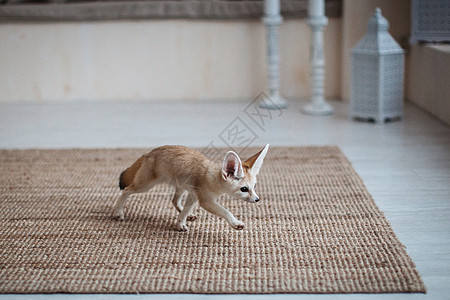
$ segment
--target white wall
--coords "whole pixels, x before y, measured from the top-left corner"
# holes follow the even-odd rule
[[[258,21],[216,21],[154,20],[150,21],[129,21],[76,23],[0,24],[0,102],[27,101],[113,100],[125,99],[146,100],[196,100],[251,99],[264,89],[266,82],[266,64],[265,27]],[[285,21],[280,28],[282,94],[289,98],[302,98],[309,95],[309,29],[305,19]],[[326,96],[335,98],[340,96],[341,42],[341,19],[331,19],[325,33],[325,48],[327,64],[326,75]]]

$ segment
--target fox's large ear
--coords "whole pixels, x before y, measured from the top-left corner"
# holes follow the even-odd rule
[[[267,144],[262,150],[257,153],[246,160],[243,164],[244,167],[248,168],[253,176],[257,176],[262,165],[264,159],[266,155],[269,148],[269,144]]]
[[[236,153],[232,151],[229,151],[226,155],[223,162],[222,169],[222,175],[224,179],[228,179],[230,176],[234,179],[240,179],[244,177],[242,164],[240,159]]]

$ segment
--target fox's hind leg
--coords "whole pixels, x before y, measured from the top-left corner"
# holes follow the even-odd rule
[[[124,190],[121,196],[116,203],[113,214],[113,218],[114,217],[120,220],[124,220],[124,214],[123,209],[125,205],[127,198],[133,193],[126,190]]]
[[[124,189],[121,196],[116,203],[113,214],[113,218],[114,217],[120,220],[124,220],[124,214],[123,210],[126,203],[127,198],[131,195],[133,194],[146,192],[152,188],[157,182],[152,182],[146,185],[141,185],[137,186],[137,187],[133,184],[129,186]]]

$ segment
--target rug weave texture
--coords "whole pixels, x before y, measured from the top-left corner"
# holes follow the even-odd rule
[[[0,293],[7,293],[322,293],[356,293],[425,292],[425,287],[413,263],[382,213],[375,204],[358,175],[338,147],[271,147],[258,177],[257,191],[262,201],[253,205],[224,195],[219,201],[246,225],[243,231],[235,231],[223,220],[199,208],[197,221],[188,223],[189,232],[176,232],[175,225],[177,214],[171,203],[174,188],[160,184],[148,193],[131,196],[126,206],[124,221],[113,220],[111,216],[114,204],[119,196],[118,179],[120,173],[148,149],[74,150],[0,150],[0,157],[0,213]],[[258,149],[246,149],[238,152],[245,158]]]

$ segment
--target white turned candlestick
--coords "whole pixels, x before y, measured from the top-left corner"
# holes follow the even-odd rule
[[[325,7],[324,6],[324,1],[318,0],[319,1],[314,0],[310,0],[309,2],[308,11],[308,15],[311,16],[324,16]]]
[[[310,62],[311,68],[310,72],[311,82],[311,102],[301,109],[304,114],[320,116],[325,115],[331,115],[333,111],[332,107],[325,101],[324,94],[324,69],[325,65],[323,43],[323,31],[329,20],[325,16],[324,0],[309,0],[309,15],[308,24],[311,29],[311,38]]]
[[[276,0],[270,0],[264,2],[264,12],[266,16],[271,15],[279,15],[280,13],[280,2]]]
[[[280,0],[265,0],[264,9],[265,16],[262,19],[265,26],[266,26],[267,36],[268,76],[268,95],[260,101],[259,106],[268,109],[279,109],[288,107],[287,101],[282,98],[280,94],[280,74],[279,67],[280,61],[278,35],[278,27],[282,22],[282,18],[280,14]]]

